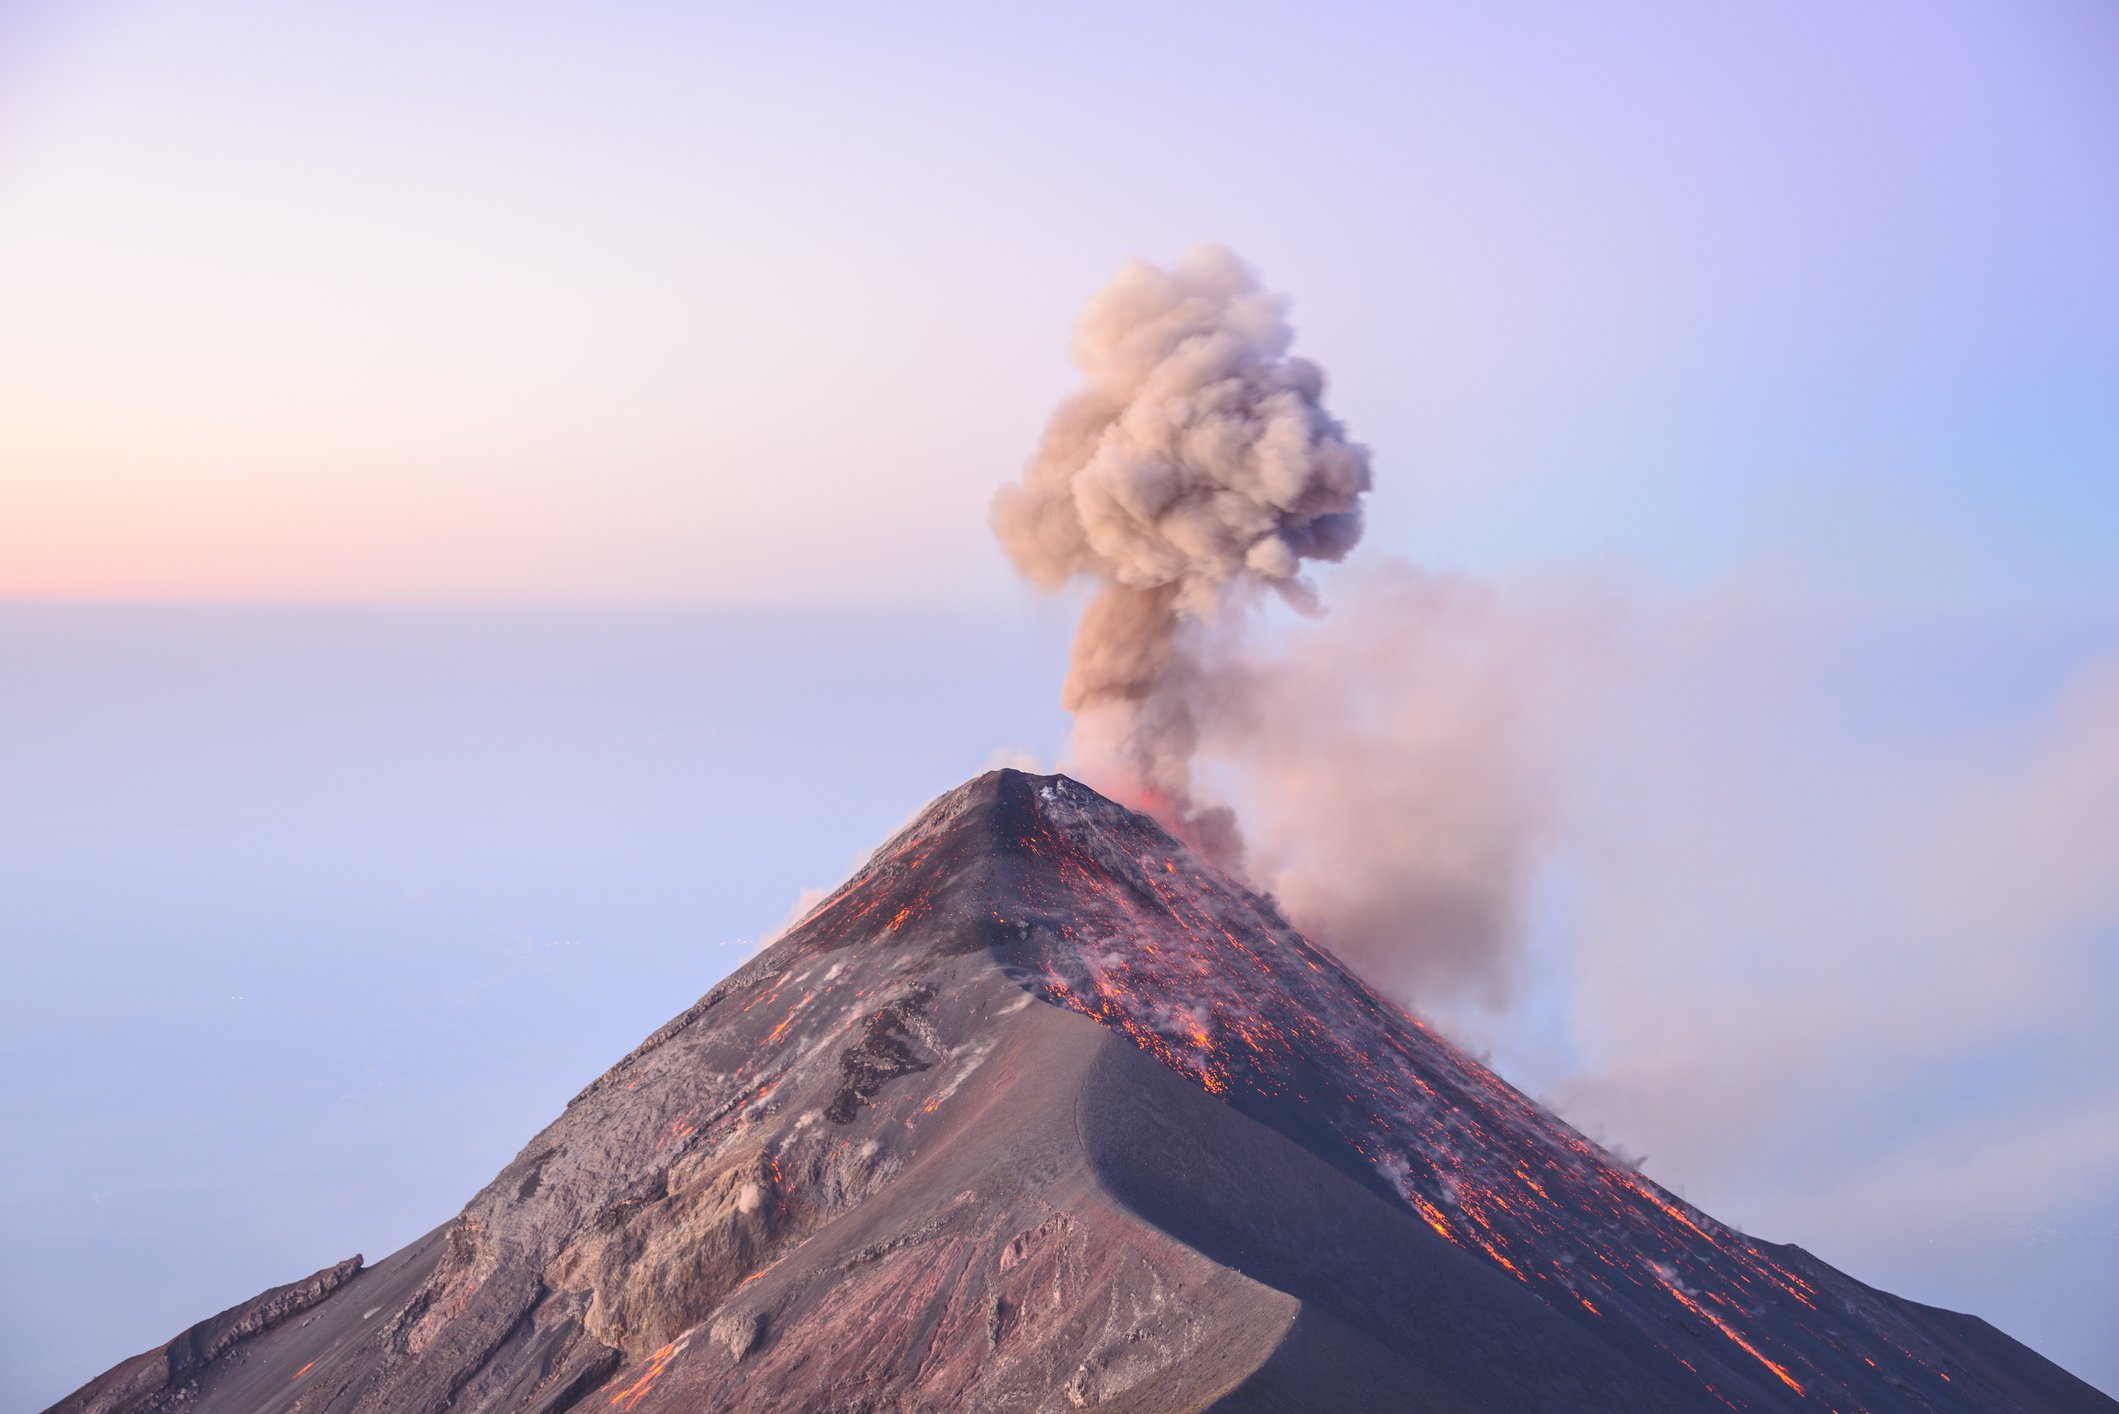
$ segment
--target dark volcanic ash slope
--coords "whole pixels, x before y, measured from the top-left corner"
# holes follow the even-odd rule
[[[2119,1409],[2092,1389],[1981,1322],[1877,1293],[1805,1254],[1729,1230],[1620,1164],[1358,982],[1255,897],[1206,869],[1157,826],[1066,779],[1002,771],[944,795],[806,919],[589,1087],[447,1226],[369,1270],[346,1263],[208,1321],[62,1400],[58,1410],[766,1410],[1321,1409]]]

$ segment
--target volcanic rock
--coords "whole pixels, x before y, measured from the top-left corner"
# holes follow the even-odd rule
[[[2119,1410],[2114,1402],[1976,1318],[1922,1306],[1867,1287],[1802,1251],[1749,1238],[1678,1199],[1514,1090],[1290,929],[1268,901],[1217,875],[1156,824],[1063,777],[998,771],[939,798],[805,919],[593,1083],[451,1222],[370,1269],[356,1259],[225,1313],[94,1380],[54,1410],[359,1411],[1028,1410]]]

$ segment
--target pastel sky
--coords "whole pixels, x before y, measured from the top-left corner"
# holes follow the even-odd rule
[[[1466,6],[1263,6],[848,7],[137,3],[0,10],[0,433],[10,510],[0,526],[0,592],[6,595],[516,601],[952,599],[999,583],[982,508],[1066,381],[1064,333],[1080,300],[1130,255],[1169,258],[1204,238],[1234,246],[1296,298],[1303,341],[1334,372],[1333,400],[1385,469],[1376,541],[1422,559],[1493,571],[1589,557],[1693,583],[1755,561],[1799,560],[1815,587],[1898,596],[2066,600],[2104,593],[2119,520],[2111,391],[2119,367],[2114,16],[2102,3],[1793,5],[1742,17],[1675,3],[1543,16]]]
[[[1435,1002],[1502,1070],[1714,1212],[1912,1296],[1978,1312],[2113,1391],[2119,1381],[2119,729],[2119,12],[2101,0],[1582,8],[1437,5],[716,6],[0,0],[0,1123],[35,1160],[1,1174],[0,1403],[35,1407],[200,1316],[361,1249],[375,1258],[444,1219],[581,1085],[733,966],[751,941],[917,806],[1008,748],[1057,762],[1069,607],[1017,587],[984,519],[1062,393],[1075,311],[1127,259],[1224,242],[1292,298],[1299,343],[1378,469],[1364,563],[1401,559],[1490,588],[1509,623],[1568,652],[1535,668],[1558,808],[1529,906],[1525,981],[1504,1011]]]

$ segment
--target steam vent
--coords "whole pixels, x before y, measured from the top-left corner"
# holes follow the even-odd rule
[[[115,1368],[54,1407],[62,1411],[805,1410],[2119,1410],[2115,1403],[1980,1320],[1872,1290],[1802,1251],[1735,1232],[1626,1167],[1375,993],[1290,929],[1269,903],[1210,871],[1158,826],[1068,779],[999,770],[942,796],[803,923],[654,1034],[582,1093],[449,1223],[372,1266],[355,1258],[254,1298]]]

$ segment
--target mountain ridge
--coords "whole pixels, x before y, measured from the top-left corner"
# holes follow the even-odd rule
[[[1376,993],[1288,926],[1268,901],[1211,871],[1163,828],[1067,778],[999,770],[941,795],[801,921],[591,1083],[451,1223],[209,1359],[145,1389],[139,1356],[52,1407],[68,1410],[739,1408],[1300,1408],[1326,1390],[1341,1408],[1385,1407],[1411,1391],[1438,1408],[2119,1408],[1988,1325],[1875,1292],[1800,1251],[1744,1238],[1634,1173]]]

